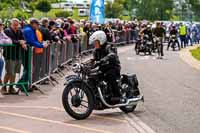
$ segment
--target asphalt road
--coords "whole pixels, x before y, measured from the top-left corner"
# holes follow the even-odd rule
[[[191,67],[183,61],[182,61],[177,52],[165,51],[165,58],[162,60],[157,60],[155,56],[136,56],[132,46],[128,46],[119,48],[120,58],[122,65],[122,72],[127,73],[136,73],[139,79],[141,91],[145,97],[145,103],[138,106],[133,114],[127,115],[118,110],[94,111],[91,117],[83,121],[76,121],[67,115],[63,109],[61,101],[64,79],[58,75],[55,76],[60,83],[60,84],[54,87],[51,85],[43,85],[39,87],[45,92],[45,95],[35,92],[28,97],[27,97],[22,94],[19,96],[0,96],[0,133],[10,133],[14,132],[21,133],[68,133],[66,132],[75,133],[120,133],[153,133],[150,128],[159,133],[200,133],[200,86],[199,78],[200,72]],[[142,125],[141,128],[137,125]]]
[[[136,73],[138,76],[140,83],[140,87],[145,97],[145,103],[137,108],[136,115],[137,116],[154,130],[158,133],[200,133],[200,83],[200,72],[187,64],[180,58],[178,52],[169,51],[165,51],[165,58],[162,60],[157,60],[154,55],[150,57],[144,56],[135,56],[135,54],[132,47],[127,51],[120,54],[121,62],[123,65],[123,72]]]

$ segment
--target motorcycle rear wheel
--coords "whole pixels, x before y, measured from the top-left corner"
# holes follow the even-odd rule
[[[94,102],[93,97],[91,93],[87,87],[84,84],[80,83],[76,83],[66,86],[63,92],[62,99],[63,105],[65,110],[69,115],[75,119],[80,120],[87,119],[85,118],[89,117],[93,110],[93,108]],[[83,107],[86,108],[85,112],[77,112],[74,110],[79,110],[80,107],[82,109]],[[87,98],[86,99],[86,100],[82,98],[83,97]],[[76,90],[74,91],[71,90],[75,89],[76,87]],[[71,98],[69,98],[70,96],[71,94]],[[83,102],[85,103],[84,105],[83,103]],[[86,105],[85,105],[86,103],[88,104]],[[84,95],[86,96],[81,96]]]
[[[137,105],[132,105],[128,106],[120,107],[120,110],[124,112],[125,113],[130,113],[134,111]]]

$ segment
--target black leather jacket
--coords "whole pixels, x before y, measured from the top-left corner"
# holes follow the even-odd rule
[[[116,48],[115,48],[112,46],[108,45],[98,49],[95,49],[93,53],[93,60],[99,62],[103,63],[108,62],[108,64],[104,66],[100,67],[100,69],[104,72],[109,71],[109,69],[116,69],[120,71],[121,69],[120,63]]]

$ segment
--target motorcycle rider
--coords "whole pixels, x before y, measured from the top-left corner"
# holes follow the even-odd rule
[[[103,72],[105,80],[111,86],[114,97],[119,98],[121,97],[120,90],[118,86],[117,79],[121,78],[120,77],[120,72],[121,68],[119,59],[115,48],[107,44],[107,38],[105,32],[101,31],[96,31],[96,32],[91,35],[93,36],[90,36],[89,41],[90,44],[94,44],[95,49],[93,53],[93,57],[92,61],[95,62],[95,66],[99,66],[100,67],[100,71]],[[101,65],[107,62],[109,62],[109,63],[105,65]]]
[[[140,34],[147,35],[152,39],[153,39],[153,33],[151,27],[151,25],[147,25],[147,27],[142,30]]]
[[[148,35],[149,39],[152,43],[153,44],[154,43],[153,40],[153,32],[151,26],[152,25],[147,25],[147,27],[142,30],[140,34],[142,34],[144,38],[145,35]],[[153,50],[153,46],[152,44],[152,48]]]
[[[165,36],[165,32],[166,33],[164,28],[163,27],[160,22],[157,22],[156,27],[154,30],[154,35],[158,38],[160,38],[161,44],[161,48],[159,52],[160,52],[161,56],[159,55],[158,59],[162,59],[162,58],[164,55],[163,49],[163,45],[162,41]],[[158,45],[158,41],[156,41],[156,45]]]
[[[175,25],[173,25],[170,31],[170,36],[176,35],[174,36],[176,36],[176,40],[175,40],[178,45],[179,51],[180,49],[180,45],[177,38],[178,32],[178,30],[177,30]],[[167,47],[167,50],[169,50],[170,45],[172,42],[172,40],[170,40]]]

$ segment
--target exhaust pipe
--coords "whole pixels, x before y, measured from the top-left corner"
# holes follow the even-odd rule
[[[115,108],[125,106],[132,105],[136,104],[141,101],[142,102],[144,102],[144,97],[143,96],[135,97],[137,98],[128,99],[126,103],[122,104],[111,105],[106,102],[103,96],[100,88],[98,86],[98,91],[100,95],[100,98],[104,105],[110,108]]]

